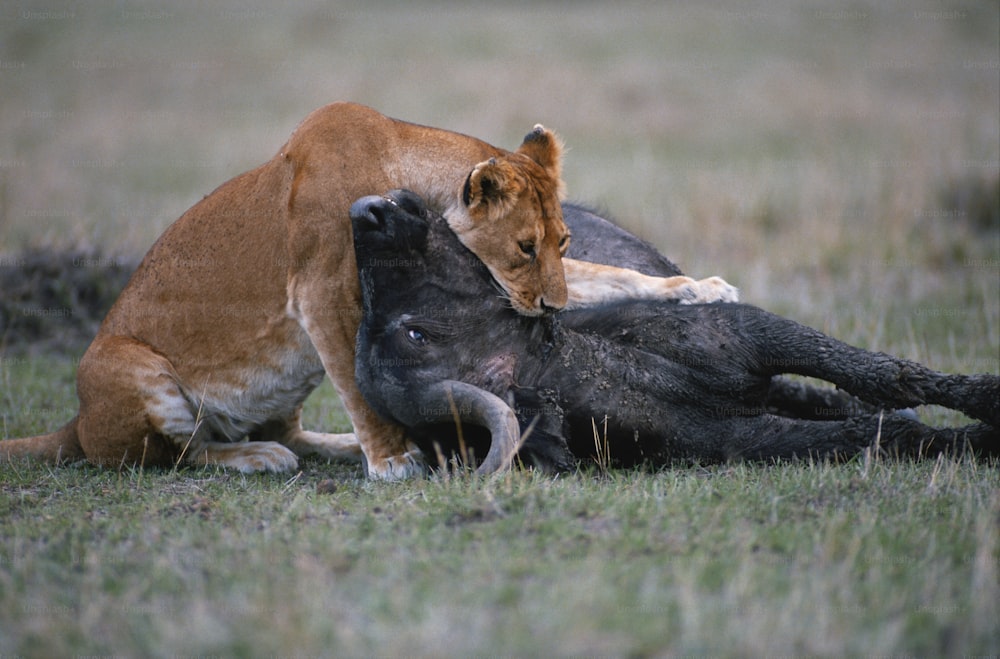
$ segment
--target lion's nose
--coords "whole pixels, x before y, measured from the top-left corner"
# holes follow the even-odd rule
[[[562,306],[557,306],[551,305],[547,302],[544,296],[540,301],[540,308],[543,315],[550,315],[555,313],[561,310]]]

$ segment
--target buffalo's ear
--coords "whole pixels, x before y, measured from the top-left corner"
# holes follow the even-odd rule
[[[563,144],[558,135],[540,124],[536,124],[531,132],[527,134],[517,152],[526,156],[541,166],[559,187],[560,199],[563,195],[563,183],[561,177],[561,168],[563,149]]]
[[[522,189],[522,184],[517,176],[513,166],[508,161],[492,159],[479,163],[472,171],[466,181],[462,196],[464,204],[471,210],[481,207],[486,207],[488,216],[497,217],[507,214],[517,202]]]

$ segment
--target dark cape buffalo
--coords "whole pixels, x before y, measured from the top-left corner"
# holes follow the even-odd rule
[[[395,190],[387,195],[361,198],[350,209],[362,295],[363,316],[357,340],[356,371],[360,390],[376,413],[407,426],[425,455],[483,457],[481,473],[506,468],[516,453],[523,462],[547,469],[564,469],[595,456],[614,465],[663,464],[679,461],[769,460],[812,457],[848,457],[874,445],[893,454],[917,456],[971,450],[979,455],[1000,456],[1000,377],[989,375],[947,375],[913,362],[855,348],[795,322],[742,303],[683,305],[670,302],[636,301],[536,317],[517,315],[483,266],[415,194]],[[572,255],[657,274],[678,274],[677,267],[625,232],[580,209],[570,208],[566,219],[574,235]],[[980,422],[960,428],[933,428],[894,410],[931,403],[961,411]],[[777,376],[784,374],[812,376],[835,384],[839,389],[815,387]]]

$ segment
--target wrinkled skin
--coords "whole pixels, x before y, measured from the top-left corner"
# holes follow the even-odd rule
[[[490,393],[496,406],[512,409],[526,438],[519,457],[544,468],[563,469],[595,454],[595,427],[615,464],[664,464],[676,460],[718,461],[736,458],[768,460],[812,456],[849,456],[877,443],[892,454],[921,455],[969,449],[984,455],[1000,455],[1000,378],[989,375],[945,375],[905,360],[857,349],[789,320],[745,304],[680,305],[667,302],[629,302],[542,317],[517,316],[496,293],[496,287],[479,261],[458,244],[437,215],[428,212],[418,196],[399,191],[356,201],[351,211],[363,301],[356,366],[359,388],[376,413],[411,428],[425,453],[448,455],[456,416],[462,420],[461,442],[480,457],[500,430],[478,421],[439,393],[441,382],[459,382]],[[902,414],[875,412],[873,406],[890,410],[932,403],[961,411],[982,422],[959,429],[934,429]],[[865,402],[831,390],[827,393],[774,377],[787,372],[827,379]],[[796,407],[813,409],[814,414],[799,414]]]

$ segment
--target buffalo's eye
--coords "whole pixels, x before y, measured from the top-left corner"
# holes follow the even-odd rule
[[[536,252],[535,243],[532,241],[519,241],[518,246],[522,253],[529,257],[533,259],[536,257]]]
[[[414,343],[420,345],[425,345],[428,341],[426,335],[420,330],[415,328],[411,328],[407,330],[407,337]]]

